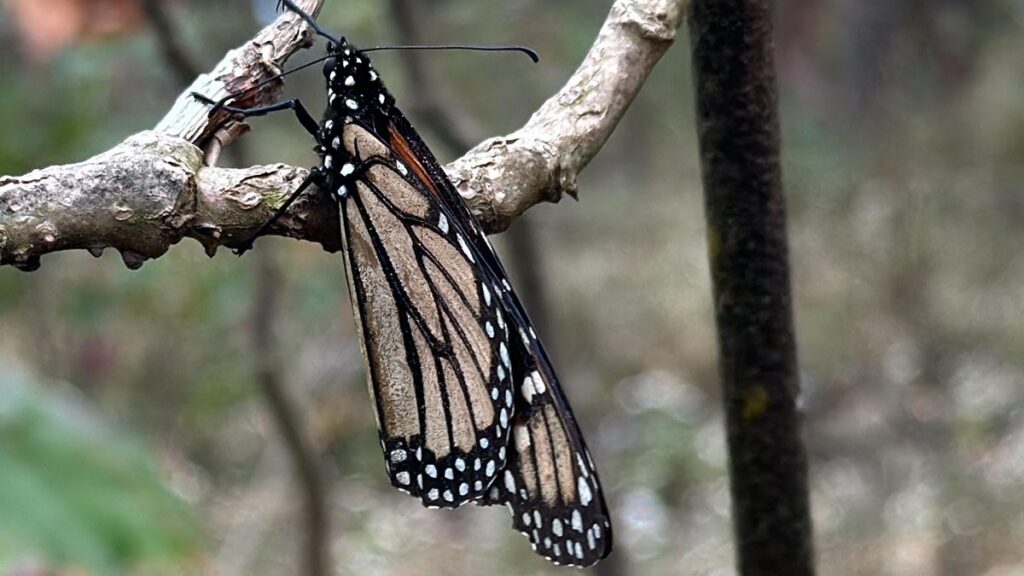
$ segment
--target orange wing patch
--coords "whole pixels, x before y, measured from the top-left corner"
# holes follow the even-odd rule
[[[393,124],[389,124],[388,128],[391,147],[403,162],[412,168],[418,179],[426,185],[429,190],[435,197],[440,198],[440,191],[435,187],[434,183],[426,169],[421,163],[408,142],[395,128]]]

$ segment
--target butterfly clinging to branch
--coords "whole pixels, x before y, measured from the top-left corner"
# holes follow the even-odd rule
[[[290,108],[316,141],[320,161],[277,214],[312,184],[332,195],[339,204],[346,271],[368,375],[387,472],[393,486],[420,499],[425,506],[454,508],[470,502],[482,505],[505,504],[513,515],[513,526],[528,537],[535,551],[558,564],[589,566],[607,555],[611,548],[611,525],[597,473],[570,407],[544,349],[487,238],[435,158],[395,104],[366,53],[377,49],[361,50],[323,30],[315,20],[288,0],[279,3],[299,15],[329,41],[323,71],[327,84],[328,107],[318,123],[298,100],[248,110],[230,105],[231,98],[210,104],[248,118]],[[518,47],[437,47],[472,49],[521,50],[536,58],[534,52]]]

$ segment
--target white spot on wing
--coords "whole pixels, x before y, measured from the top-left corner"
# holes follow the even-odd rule
[[[542,394],[546,392],[546,385],[543,378],[541,376],[538,371],[534,371],[530,374],[534,383],[535,391],[538,394]]]
[[[351,99],[346,99],[345,103],[348,108],[352,110],[357,110],[359,107],[358,103],[355,100]]]
[[[352,163],[347,163],[342,166],[341,171],[341,176],[349,176],[355,172],[355,167]]]
[[[499,351],[501,358],[503,362],[506,366],[510,367],[510,360],[507,348],[504,342],[501,342]]]
[[[443,213],[439,215],[438,226],[443,234],[447,234],[449,230],[449,224],[446,216]],[[399,166],[403,166],[400,163]]]
[[[400,484],[404,485],[408,485],[410,482],[410,476],[407,471],[403,471],[396,474],[396,478]]]
[[[586,480],[582,476],[578,478],[578,486],[577,486],[581,504],[585,506],[589,505],[589,504],[592,499],[592,495],[590,487]]]
[[[534,386],[532,378],[528,376],[524,378],[521,388],[521,393],[524,398],[528,403],[532,403],[532,399],[534,394]]]
[[[457,234],[457,239],[462,251],[470,261],[471,263],[475,263],[475,258],[469,248],[461,234]]]

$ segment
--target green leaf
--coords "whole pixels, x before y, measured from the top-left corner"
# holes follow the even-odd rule
[[[51,567],[78,567],[106,575],[136,568],[178,564],[189,561],[199,551],[200,531],[186,504],[164,485],[148,453],[131,440],[114,434],[93,415],[90,406],[81,398],[34,387],[9,374],[0,375],[0,485],[0,572],[28,559],[40,560]]]

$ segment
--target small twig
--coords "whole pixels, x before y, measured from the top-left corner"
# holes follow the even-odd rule
[[[229,127],[234,121],[228,113],[220,112],[211,116],[209,107],[193,98],[192,93],[198,93],[216,100],[232,94],[247,94],[236,103],[244,108],[269,103],[278,99],[282,83],[272,83],[255,90],[253,88],[281,71],[288,59],[297,51],[310,45],[313,39],[310,28],[297,14],[286,11],[244,45],[228,52],[209,74],[202,74],[179,96],[171,109],[156,127],[156,131],[182,138],[202,147],[216,133]],[[324,0],[297,0],[297,4],[306,11],[315,15],[319,13]],[[220,144],[225,145],[240,134],[229,129]]]
[[[79,165],[52,167],[20,177],[0,177],[0,262],[32,270],[41,255],[58,250],[117,248],[131,265],[161,255],[184,237],[198,238],[212,255],[219,245],[238,245],[275,211],[304,170],[281,165],[231,172],[202,169],[202,153],[191,144],[206,144],[214,134],[228,142],[238,135],[227,116],[208,117],[209,108],[188,95],[193,90],[214,98],[256,85],[309,40],[305,24],[287,13],[244,46],[229,53],[211,74],[203,75],[181,96],[153,133],[138,134],[111,151]],[[587,57],[565,87],[541,107],[523,128],[510,135],[485,141],[446,169],[487,232],[503,231],[522,212],[541,201],[557,201],[563,193],[577,195],[576,176],[603,146],[653,68],[675,38],[689,0],[618,0]],[[282,234],[321,243],[329,250],[338,250],[337,208],[316,193],[306,195],[269,234]],[[272,101],[278,90],[270,84],[252,93],[241,105]],[[300,2],[314,11],[322,4],[317,0]]]

